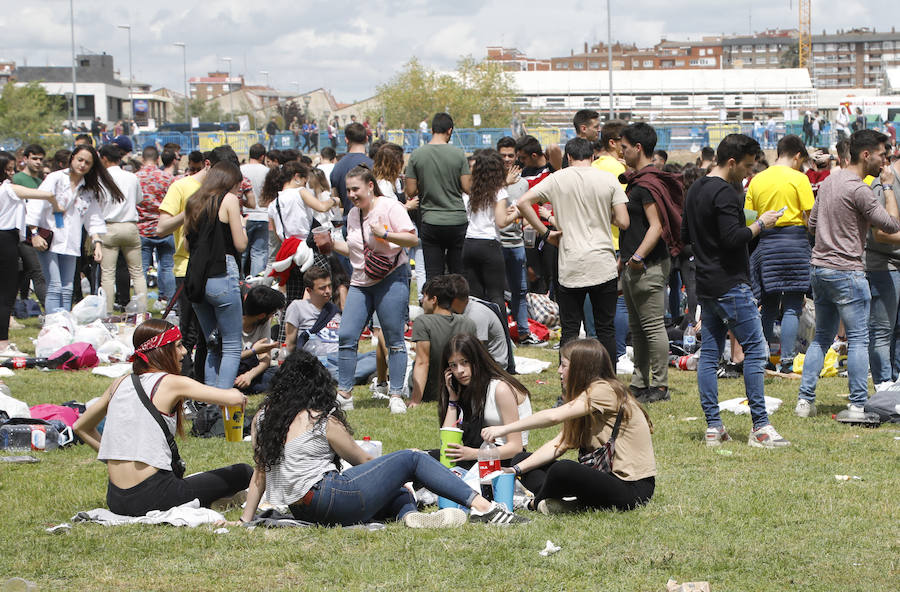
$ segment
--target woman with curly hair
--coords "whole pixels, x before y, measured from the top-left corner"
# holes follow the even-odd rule
[[[241,521],[247,522],[253,519],[263,493],[268,491],[268,499],[277,508],[287,508],[295,518],[323,525],[348,525],[376,520],[397,519],[414,528],[458,526],[466,521],[466,513],[456,508],[448,508],[429,514],[417,513],[414,495],[403,485],[411,480],[419,481],[439,495],[471,508],[471,521],[505,525],[528,521],[480,496],[441,464],[422,451],[400,450],[374,459],[355,443],[345,415],[337,401],[336,385],[330,374],[314,355],[298,349],[285,362],[276,375],[272,390],[263,403],[252,424],[252,439],[256,466]],[[339,459],[354,465],[341,473]]]
[[[463,270],[470,287],[471,296],[496,303],[500,311],[505,311],[504,291],[505,283],[505,264],[497,230],[512,223],[518,215],[514,206],[509,206],[506,185],[506,174],[500,154],[492,148],[475,152],[473,156],[471,195],[464,197],[467,212],[468,222],[462,256]]]
[[[236,464],[182,478],[173,471],[172,450],[167,442],[167,436],[177,434],[183,437],[183,399],[190,399],[216,405],[246,406],[247,398],[236,389],[219,389],[204,385],[181,374],[182,360],[186,352],[178,328],[164,320],[154,319],[143,323],[135,329],[133,336],[135,351],[132,374],[116,380],[97,401],[89,406],[73,426],[75,433],[86,443],[98,452],[98,459],[106,463],[108,474],[107,505],[113,513],[129,516],[141,516],[152,510],[167,510],[197,498],[203,507],[209,507],[216,500],[233,496],[248,487],[253,468],[246,464]],[[164,434],[160,425],[145,405],[153,405],[161,416],[169,433]],[[95,428],[105,417],[106,421],[102,437]],[[143,403],[137,389],[139,383],[149,401]]]
[[[542,411],[513,423],[483,428],[481,436],[488,442],[513,432],[563,424],[560,433],[532,454],[524,453],[514,458],[514,468],[525,486],[536,494],[532,506],[545,514],[558,513],[586,508],[630,510],[649,501],[654,492],[656,468],[651,438],[652,425],[646,413],[629,390],[617,379],[611,359],[605,348],[596,339],[580,339],[567,342],[560,350],[559,374],[563,385],[563,405]],[[608,442],[617,431],[610,467],[603,468],[568,460],[555,460],[569,450],[577,448],[583,459],[600,449]]]

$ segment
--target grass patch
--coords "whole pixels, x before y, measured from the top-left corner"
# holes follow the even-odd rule
[[[727,457],[705,447],[695,373],[670,371],[673,400],[650,406],[658,471],[656,494],[649,505],[632,512],[594,512],[549,518],[533,513],[530,526],[505,529],[468,525],[453,531],[415,531],[393,523],[380,532],[319,528],[251,532],[232,527],[227,535],[214,535],[211,528],[183,529],[154,526],[107,527],[77,524],[69,533],[48,535],[43,528],[69,520],[76,511],[105,506],[106,471],[87,446],[40,454],[42,462],[34,465],[0,465],[0,541],[0,578],[18,576],[37,583],[40,589],[253,590],[663,590],[666,579],[710,581],[715,592],[758,590],[896,590],[900,575],[900,510],[896,501],[900,428],[888,425],[876,430],[842,426],[828,417],[845,404],[846,379],[823,379],[819,387],[820,417],[803,420],[791,414],[799,382],[767,378],[765,392],[786,402],[773,416],[773,424],[794,446],[780,451],[752,449],[746,445],[751,419],[728,413],[722,417],[735,441],[721,447],[734,453]],[[369,400],[366,387],[356,388],[356,409],[348,414],[357,436],[383,440],[385,453],[407,447],[431,448],[439,445],[436,404],[426,404],[402,416],[390,416],[385,402]],[[110,381],[87,373],[23,371],[6,380],[14,396],[33,404],[89,399],[100,394]],[[251,462],[250,444],[190,438],[178,443],[191,472],[238,462]],[[554,364],[542,374],[522,377],[537,410],[550,406],[559,393]],[[12,338],[25,351],[38,331],[36,319]],[[742,395],[742,380],[721,380],[721,399]],[[523,347],[518,354],[554,361],[557,352]],[[531,450],[556,434],[553,428],[531,433]],[[538,556],[548,538],[563,548],[547,559]],[[863,481],[836,482],[834,474],[859,475]],[[237,509],[227,515],[237,520]]]

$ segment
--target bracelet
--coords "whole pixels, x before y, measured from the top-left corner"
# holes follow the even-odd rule
[[[455,407],[453,408],[459,409],[459,406],[458,401],[452,401],[448,400],[448,407]]]
[[[99,239],[92,241],[92,247],[96,246],[98,244],[103,245],[103,241]]]
[[[761,219],[757,219],[756,222],[760,230],[761,231],[766,229],[765,225],[762,221]]]
[[[635,252],[632,256],[632,259],[642,263],[644,262],[644,258],[639,255]]]
[[[514,471],[516,476],[519,477],[522,475],[522,471],[518,464],[517,464],[512,467]]]

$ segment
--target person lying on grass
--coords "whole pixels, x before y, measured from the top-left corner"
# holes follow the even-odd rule
[[[167,510],[197,498],[205,508],[221,498],[231,497],[247,488],[253,468],[246,464],[237,464],[181,478],[167,439],[173,434],[183,435],[182,403],[185,398],[217,405],[246,406],[247,398],[236,389],[224,390],[204,385],[190,378],[180,375],[182,360],[186,352],[178,328],[164,320],[151,319],[137,327],[133,336],[134,347],[133,370],[149,402],[159,413],[169,432],[165,433],[155,417],[142,401],[131,374],[116,380],[96,403],[90,405],[74,425],[74,431],[82,440],[98,452],[98,460],[106,462],[108,473],[107,506],[115,514],[141,517],[151,510]],[[96,427],[105,416],[106,420],[102,438]]]
[[[498,365],[483,344],[475,335],[460,333],[451,337],[442,357],[444,383],[439,400],[439,418],[441,427],[456,427],[463,430],[462,444],[449,444],[446,455],[462,468],[469,469],[477,461],[478,451],[483,442],[481,434],[482,427],[508,424],[532,415],[532,409],[528,389]],[[509,465],[509,459],[522,452],[528,441],[528,431],[515,431],[497,439],[499,457],[505,466]],[[429,451],[432,456],[439,457],[439,450]]]
[[[563,424],[561,432],[532,454],[524,453],[513,458],[514,468],[525,486],[536,494],[531,507],[547,514],[590,508],[630,510],[649,501],[654,491],[656,468],[651,439],[652,425],[646,413],[628,389],[617,379],[611,359],[606,350],[597,340],[581,339],[568,342],[561,348],[559,374],[562,382],[564,406],[539,411],[531,416],[509,424],[487,427],[482,430],[482,439],[491,442],[512,432]],[[577,448],[582,456],[598,450],[608,442],[621,412],[621,421],[615,443],[610,472],[571,460],[555,460],[568,450]],[[562,499],[575,497],[574,501]]]
[[[378,520],[397,519],[414,528],[459,526],[466,521],[466,514],[458,508],[448,508],[429,514],[417,513],[415,497],[403,484],[414,480],[422,483],[433,492],[471,509],[470,521],[502,525],[529,522],[480,496],[449,470],[428,455],[419,450],[401,450],[374,459],[355,443],[345,414],[337,400],[337,386],[330,374],[314,355],[298,349],[284,363],[276,374],[272,388],[252,422],[252,441],[256,465],[241,522],[253,520],[263,493],[268,492],[269,502],[278,509],[287,508],[296,519],[324,525],[348,525]],[[341,458],[354,466],[342,472],[339,468]]]

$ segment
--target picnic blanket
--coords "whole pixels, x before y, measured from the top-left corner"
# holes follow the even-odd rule
[[[71,518],[73,522],[91,522],[111,526],[115,526],[127,524],[167,524],[178,526],[196,527],[205,524],[209,524],[226,520],[223,515],[211,509],[201,507],[198,498],[165,511],[153,510],[140,517],[118,515],[107,509],[101,508],[79,512]]]

